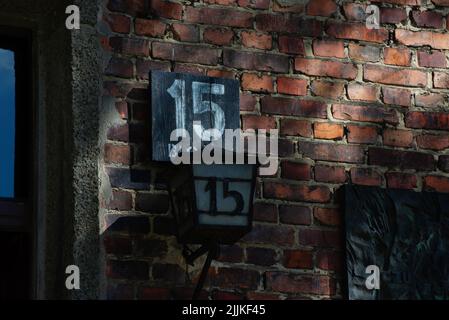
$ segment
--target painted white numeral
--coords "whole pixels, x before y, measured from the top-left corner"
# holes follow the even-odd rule
[[[185,80],[176,79],[173,83],[166,91],[175,99],[176,113],[176,129],[187,129],[185,123],[185,118],[186,114],[185,109]]]
[[[192,82],[193,104],[193,110],[194,116],[208,112],[212,114],[213,127],[209,129],[205,129],[202,125],[194,125],[193,128],[194,133],[204,141],[209,141],[218,140],[223,134],[225,126],[225,117],[223,109],[217,104],[209,99],[203,99],[204,96],[208,94],[213,95],[224,95],[225,91],[225,88],[223,84],[212,84],[200,82]],[[174,98],[175,102],[176,125],[177,129],[186,129],[187,131],[185,116],[186,118],[185,80],[175,79],[173,83],[167,90],[171,97]]]

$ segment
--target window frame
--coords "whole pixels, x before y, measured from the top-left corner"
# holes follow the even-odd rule
[[[16,80],[15,89],[15,149],[14,172],[14,197],[10,198],[0,198],[0,231],[20,231],[31,232],[33,217],[32,203],[33,199],[32,195],[33,167],[33,134],[34,130],[33,121],[33,94],[32,85],[33,81],[32,62],[32,34],[29,30],[10,27],[0,26],[0,48],[13,51],[15,62],[15,76]]]

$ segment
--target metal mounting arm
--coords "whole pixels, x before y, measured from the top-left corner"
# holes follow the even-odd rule
[[[210,244],[208,245],[202,245],[200,248],[193,252],[191,251],[185,246],[183,251],[183,255],[186,261],[189,265],[193,265],[195,260],[207,252],[208,253],[199,278],[197,285],[193,294],[192,300],[197,300],[203,287],[210,266],[213,259],[216,259],[219,255],[219,244]]]

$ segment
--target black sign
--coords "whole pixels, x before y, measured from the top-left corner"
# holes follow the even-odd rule
[[[187,74],[152,71],[151,76],[152,131],[152,158],[156,161],[170,161],[169,155],[177,141],[170,141],[170,136],[174,129],[183,129],[187,130],[192,140],[195,135],[205,141],[216,140],[217,132],[222,134],[221,140],[225,129],[239,129],[239,84],[237,80],[198,76]]]
[[[348,291],[350,299],[376,300],[395,299],[415,300],[419,299],[430,300],[449,300],[449,195],[445,194],[425,192],[419,193],[412,191],[359,186],[346,186],[346,249],[348,280]]]

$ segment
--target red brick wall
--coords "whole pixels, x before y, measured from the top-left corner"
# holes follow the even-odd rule
[[[164,299],[190,297],[201,266],[200,262],[186,274],[181,249],[173,235],[174,228],[164,184],[160,183],[159,167],[150,161],[149,134],[148,71],[157,69],[239,79],[241,84],[241,115],[243,128],[279,128],[281,136],[279,143],[280,167],[275,177],[259,179],[253,232],[235,246],[223,247],[220,259],[213,264],[203,295],[218,299],[235,298],[337,298],[342,296],[344,269],[341,194],[338,188],[345,183],[422,190],[449,192],[449,131],[447,54],[449,49],[449,0],[406,0],[370,1],[380,6],[382,28],[368,31],[365,26],[364,5],[349,1],[227,0],[177,1],[153,1],[153,14],[145,15],[144,0],[104,0],[98,28],[106,59],[104,73],[104,98],[112,115],[105,134],[101,197],[107,290],[108,298]]]

